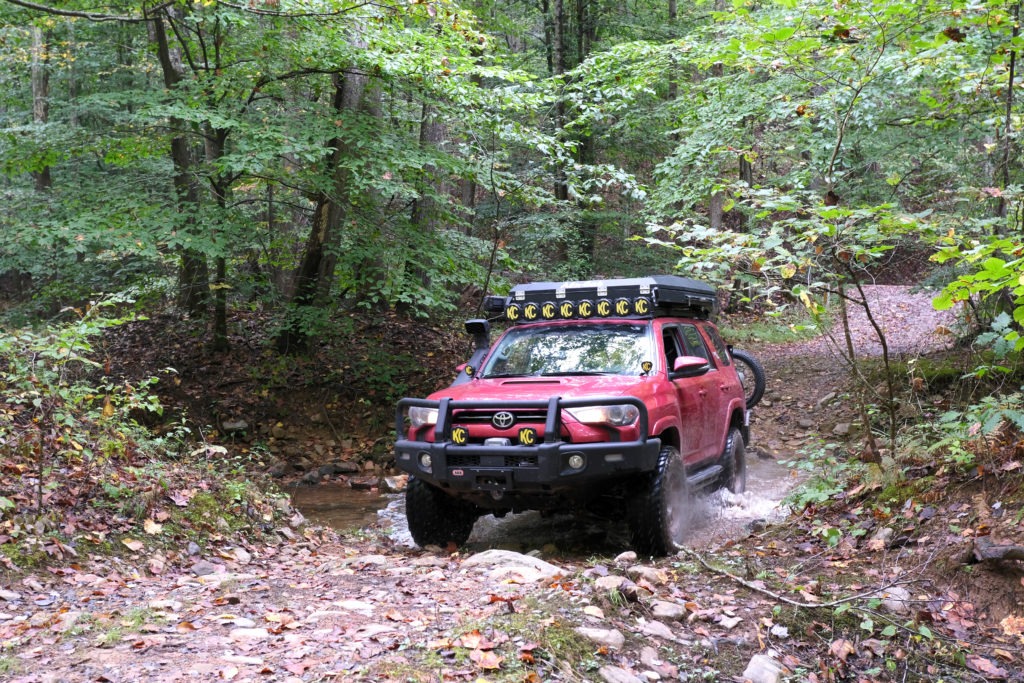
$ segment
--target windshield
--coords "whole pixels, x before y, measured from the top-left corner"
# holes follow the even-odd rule
[[[643,363],[654,359],[653,346],[646,324],[611,324],[603,325],[587,324],[513,328],[501,340],[490,356],[481,373],[481,377],[537,376],[591,374],[644,375]]]

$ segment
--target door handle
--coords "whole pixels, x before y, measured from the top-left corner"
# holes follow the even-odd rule
[[[698,392],[699,396],[704,397],[707,395],[707,391],[703,389],[700,389]]]

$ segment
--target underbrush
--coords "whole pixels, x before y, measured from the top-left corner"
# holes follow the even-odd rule
[[[160,414],[163,407],[152,392],[153,378],[131,383],[112,379],[109,360],[95,343],[105,329],[124,323],[132,316],[119,314],[125,302],[110,302],[70,312],[70,321],[41,331],[18,329],[0,338],[0,387],[6,399],[0,407],[0,557],[0,565],[14,571],[95,554],[157,552],[160,563],[173,561],[190,540],[198,544],[230,540],[231,536],[269,531],[277,519],[288,512],[287,498],[275,494],[271,483],[254,480],[247,462],[231,455],[225,447],[199,443],[184,422],[166,425],[158,435],[142,424],[147,414]]]

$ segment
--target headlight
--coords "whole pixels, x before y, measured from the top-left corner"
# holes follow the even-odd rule
[[[615,426],[625,426],[633,423],[639,418],[639,410],[636,406],[629,404],[621,404],[619,405],[597,406],[588,406],[565,410],[578,421],[585,424],[607,424]]]
[[[408,416],[412,427],[417,428],[427,425],[432,425],[436,424],[438,416],[438,409],[415,406],[409,408]]]

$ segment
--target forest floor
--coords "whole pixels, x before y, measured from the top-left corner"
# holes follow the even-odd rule
[[[282,502],[283,516],[249,536],[224,532],[205,543],[158,550],[141,531],[120,555],[79,553],[40,567],[0,572],[0,679],[26,683],[66,681],[540,681],[938,681],[1024,680],[1024,572],[1012,549],[1024,552],[1024,495],[1019,471],[1024,445],[1013,439],[987,444],[1002,454],[986,471],[963,472],[934,462],[924,450],[913,464],[871,447],[853,401],[849,376],[826,338],[786,345],[743,344],[761,359],[769,376],[768,394],[754,412],[749,459],[793,463],[794,475],[779,491],[797,496],[798,504],[761,519],[718,525],[677,556],[652,561],[632,554],[612,536],[569,534],[561,544],[532,538],[492,536],[461,549],[418,549],[399,541],[384,523],[342,531],[310,526]],[[943,392],[921,383],[915,364],[948,353],[950,319],[936,316],[926,297],[900,288],[877,287],[870,292],[896,361],[909,361],[901,409],[929,420],[945,408]],[[277,401],[303,420],[268,411],[257,420],[279,459],[345,460],[369,441],[343,436],[325,406]],[[206,381],[209,395],[223,379],[207,361],[186,367],[176,358],[185,382]],[[855,349],[866,357],[880,352],[867,319],[853,319]],[[990,547],[1010,549],[1002,561],[977,560]],[[221,417],[237,421],[241,397]],[[189,501],[174,489],[166,496],[177,506]],[[795,483],[817,475],[823,479],[795,490]],[[160,354],[177,348],[165,335]],[[230,365],[245,365],[241,353]]]

